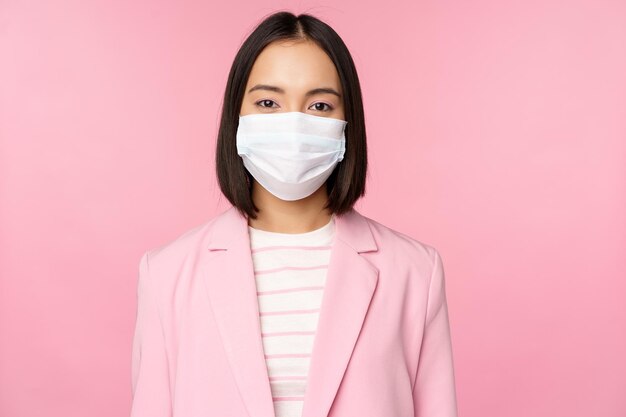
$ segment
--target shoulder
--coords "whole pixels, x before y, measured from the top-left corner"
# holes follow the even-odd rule
[[[377,246],[377,250],[362,253],[379,271],[379,279],[382,283],[381,288],[386,288],[395,296],[401,297],[405,302],[409,296],[412,301],[406,304],[407,308],[414,310],[422,307],[426,308],[431,291],[432,284],[442,282],[443,270],[441,258],[439,252],[435,246],[406,232],[398,230],[380,221],[364,216]]]
[[[432,268],[439,254],[438,250],[431,244],[421,239],[419,239],[405,232],[402,232],[392,227],[387,224],[364,215],[360,214],[366,221],[377,243],[378,249],[377,253],[385,257],[391,257],[396,260],[412,263],[422,267]]]
[[[180,270],[186,263],[192,263],[201,257],[203,248],[205,248],[207,240],[210,236],[213,225],[222,213],[220,213],[203,222],[181,232],[176,236],[160,245],[149,248],[144,253],[152,275],[169,276],[173,276],[175,272]],[[160,280],[153,276],[152,280]]]

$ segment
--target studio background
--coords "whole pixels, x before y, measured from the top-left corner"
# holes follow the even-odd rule
[[[347,43],[359,71],[365,102],[370,167],[366,197],[356,205],[361,213],[439,249],[445,269],[460,415],[467,417],[625,416],[626,405],[626,81],[626,2],[605,0],[357,2],[266,2],[3,0],[0,9],[0,415],[8,417],[96,417],[128,415],[131,401],[131,342],[136,310],[136,288],[139,260],[144,251],[167,242],[230,206],[217,187],[214,171],[214,149],[223,92],[230,64],[243,39],[264,16],[278,9],[312,13],[334,27]]]

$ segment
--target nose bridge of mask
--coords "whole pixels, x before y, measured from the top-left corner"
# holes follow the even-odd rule
[[[254,114],[245,115],[239,117],[239,125],[238,129],[239,133],[247,135],[278,134],[290,133],[314,135],[326,138],[340,140],[345,138],[344,134],[347,121],[337,119],[318,116],[300,112],[284,112],[282,113]]]

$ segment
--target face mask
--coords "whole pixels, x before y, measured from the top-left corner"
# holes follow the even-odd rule
[[[278,198],[291,201],[305,198],[317,190],[329,177],[337,163],[342,160],[345,152],[345,128],[347,121],[299,112],[284,112],[280,113],[254,114],[240,116],[236,139],[238,155],[242,157],[244,165],[253,177],[266,189]]]

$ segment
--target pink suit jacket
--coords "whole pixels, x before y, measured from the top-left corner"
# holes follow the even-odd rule
[[[457,417],[457,409],[452,351],[442,261],[436,249],[368,218],[354,210],[336,217],[336,229],[310,365],[302,417]],[[137,290],[137,315],[132,347],[132,417],[275,417],[262,342],[255,282],[246,218],[233,206],[163,246],[148,251],[141,257]]]

